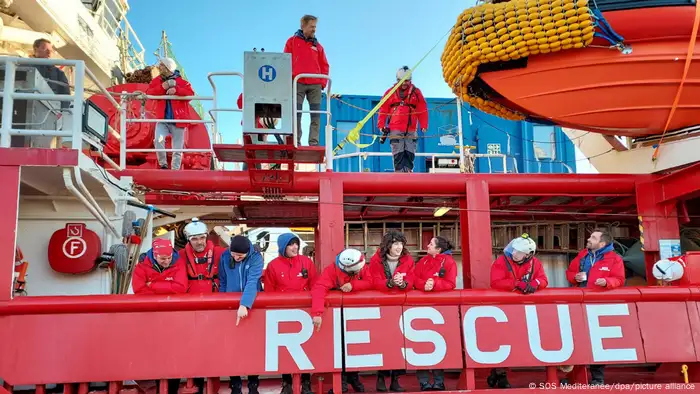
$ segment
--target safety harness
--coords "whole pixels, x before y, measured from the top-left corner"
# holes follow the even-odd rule
[[[186,249],[187,272],[188,278],[190,280],[209,280],[212,284],[212,291],[216,291],[217,285],[215,281],[218,277],[218,274],[212,275],[212,268],[214,267],[213,256],[214,251],[211,247],[204,257],[198,257],[194,256],[194,252],[192,252],[192,258],[194,258],[194,263],[192,260],[189,251]],[[206,274],[197,274],[196,268],[195,264],[207,264]]]
[[[395,102],[390,105],[391,113],[388,117],[388,122],[391,123],[391,118],[398,108],[404,106],[408,106],[409,108],[408,120],[405,132],[408,132],[412,122],[413,111],[418,107],[416,105],[411,103],[411,99],[415,96],[415,86],[411,83],[408,93],[402,98],[400,93],[402,89],[398,89],[394,94],[400,98],[400,102]]]

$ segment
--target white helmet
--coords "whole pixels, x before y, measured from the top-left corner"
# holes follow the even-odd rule
[[[681,259],[674,261],[666,259],[662,259],[654,264],[653,269],[653,275],[657,280],[661,280],[665,282],[670,282],[678,280],[682,278],[684,273],[684,266],[685,262]]]
[[[172,72],[176,71],[177,65],[175,61],[175,60],[169,57],[163,57],[165,58],[160,58],[160,63],[164,65],[166,68]]]
[[[192,221],[184,227],[184,234],[188,240],[193,237],[199,235],[208,234],[208,228],[206,224],[200,221],[197,217],[193,218],[192,217]]]
[[[336,261],[336,265],[342,270],[347,273],[355,273],[360,271],[364,267],[365,263],[365,259],[363,254],[359,250],[353,249],[345,249],[337,256]]]
[[[396,73],[396,80],[399,81],[407,74],[410,70],[408,66],[404,66],[400,68],[399,68],[397,72]],[[405,79],[408,81],[410,81],[412,77],[412,74]]]
[[[536,243],[525,233],[523,236],[516,238],[511,241],[511,247],[516,251],[522,252],[527,255],[532,254],[536,251]]]

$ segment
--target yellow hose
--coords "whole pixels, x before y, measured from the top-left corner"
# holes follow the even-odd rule
[[[441,60],[443,69],[443,77],[456,95],[461,95],[464,101],[481,111],[512,120],[522,120],[526,116],[490,100],[484,93],[470,91],[469,86],[474,79],[481,64],[493,62],[514,60],[534,55],[585,47],[593,41],[594,29],[592,14],[588,6],[589,0],[513,0],[509,2],[495,4],[489,3],[465,10],[459,17],[446,44]]]

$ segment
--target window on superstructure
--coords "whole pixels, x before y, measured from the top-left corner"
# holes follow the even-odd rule
[[[98,8],[100,1],[101,0],[82,0],[82,4],[89,10],[93,12],[96,12]]]
[[[553,126],[533,125],[533,147],[536,159],[545,159],[554,160],[556,157],[556,150],[555,127]]]

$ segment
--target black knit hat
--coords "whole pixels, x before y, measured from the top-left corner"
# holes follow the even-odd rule
[[[241,235],[237,235],[231,238],[230,249],[231,252],[236,253],[247,254],[250,250],[250,244],[249,240],[245,237]]]

